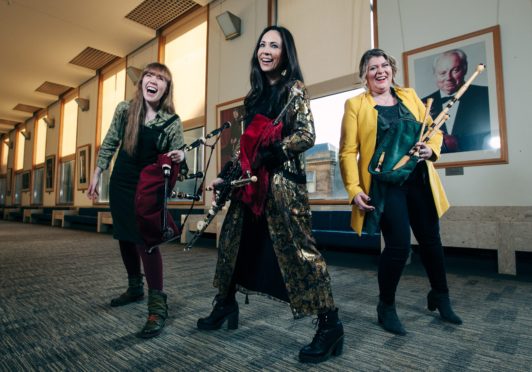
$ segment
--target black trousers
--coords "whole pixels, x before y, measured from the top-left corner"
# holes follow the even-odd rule
[[[378,277],[380,296],[380,300],[388,304],[394,304],[396,289],[410,252],[411,244],[410,226],[419,244],[419,254],[428,276],[432,290],[441,293],[448,293],[443,250],[440,237],[438,217],[429,183],[427,168],[425,162],[420,162],[408,179],[403,185],[389,185],[386,192],[384,209],[381,218],[380,225],[385,244],[379,262]]]

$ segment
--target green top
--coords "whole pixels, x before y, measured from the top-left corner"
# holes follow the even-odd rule
[[[103,170],[107,169],[117,149],[121,144],[127,119],[130,102],[124,101],[117,105],[110,127],[99,149],[99,154],[97,162],[97,166]],[[175,125],[169,125],[164,128],[156,143],[159,153],[165,153],[172,150],[180,148],[184,143],[183,130],[179,116],[175,121]],[[156,129],[162,128],[164,124],[173,114],[159,110],[154,119],[145,124],[148,127]]]

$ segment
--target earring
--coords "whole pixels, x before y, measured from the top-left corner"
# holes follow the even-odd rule
[[[286,77],[287,71],[285,68],[281,73],[281,74],[284,78],[285,75]]]

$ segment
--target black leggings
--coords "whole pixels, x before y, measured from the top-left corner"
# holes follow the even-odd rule
[[[425,163],[420,163],[405,183],[401,186],[389,185],[386,192],[385,205],[381,218],[380,225],[385,243],[385,247],[381,254],[379,263],[378,276],[380,300],[388,304],[393,304],[395,300],[395,292],[410,251],[411,241],[410,226],[419,245],[419,254],[428,276],[432,290],[441,293],[448,293],[444,257],[439,230],[439,221],[428,179],[427,169]]]

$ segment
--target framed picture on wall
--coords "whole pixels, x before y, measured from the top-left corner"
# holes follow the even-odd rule
[[[24,192],[29,191],[30,189],[30,181],[31,171],[27,170],[22,172],[22,184],[21,191]]]
[[[55,155],[50,155],[46,157],[45,162],[45,191],[49,192],[53,192],[54,190],[55,168]]]
[[[231,123],[230,128],[222,131],[218,146],[219,150],[218,155],[218,172],[220,171],[224,164],[232,158],[233,154],[244,129],[244,111],[243,98],[239,98],[234,100],[219,104],[216,107],[217,128],[220,128],[223,124],[227,122]]]
[[[6,196],[11,196],[12,185],[13,169],[8,167],[7,169],[6,178]]]
[[[88,189],[89,183],[90,156],[90,144],[86,144],[88,145],[78,146],[76,154],[76,173],[77,177],[76,180],[77,190],[84,190]]]
[[[412,50],[403,53],[403,64],[405,72],[405,85],[414,88],[421,99],[426,102],[430,97],[433,101],[430,112],[432,118],[436,118],[447,106],[449,117],[440,128],[444,134],[441,159],[435,163],[435,167],[455,167],[507,163],[507,148],[503,81],[501,61],[500,26],[495,26]],[[462,85],[470,79],[477,69],[482,72],[478,73],[469,87],[454,104],[448,104]],[[478,66],[484,64],[484,69]]]

